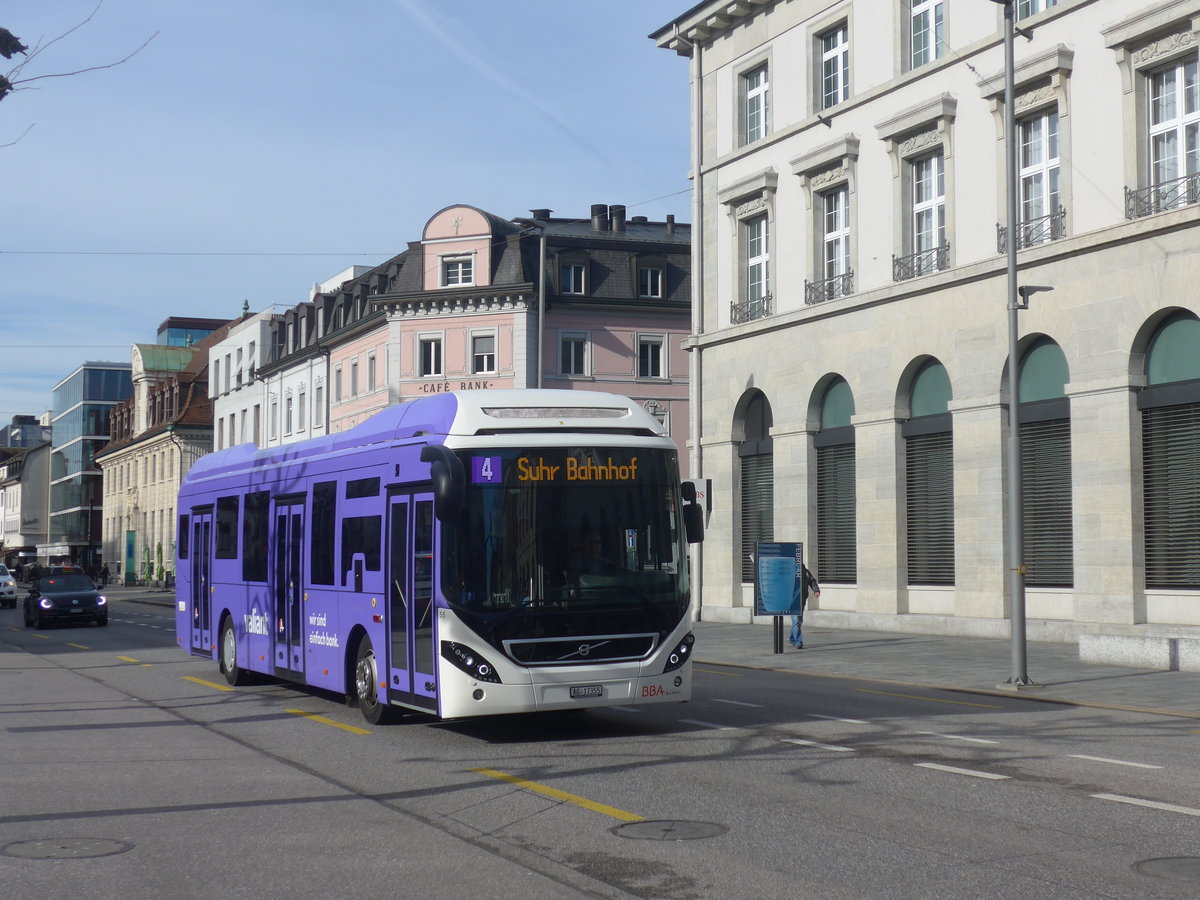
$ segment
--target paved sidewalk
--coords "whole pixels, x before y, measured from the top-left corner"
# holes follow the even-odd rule
[[[805,648],[797,651],[784,638],[782,655],[774,653],[774,631],[770,624],[754,625],[696,622],[696,661],[700,664],[722,664],[766,668],[803,674],[850,676],[915,685],[1009,695],[1017,692],[998,688],[1011,674],[1011,643],[1006,639],[959,637],[837,629],[809,626],[804,627]],[[1040,688],[1019,690],[1020,697],[1031,699],[1150,710],[1200,718],[1200,672],[1160,671],[1080,662],[1077,644],[1028,642],[1026,673]],[[785,632],[791,620],[784,618]]]
[[[766,668],[806,675],[832,675],[858,677],[909,685],[1019,696],[1029,699],[1139,709],[1200,718],[1200,672],[1160,671],[1080,662],[1077,644],[1028,642],[1026,674],[1041,687],[1016,692],[999,688],[1011,673],[1011,642],[1005,639],[925,635],[805,626],[805,649],[797,651],[784,638],[784,654],[775,654],[773,630],[770,624],[755,625],[696,622],[696,663]],[[174,605],[174,592],[141,587],[111,586],[105,590],[115,599]],[[791,621],[785,618],[785,633]]]

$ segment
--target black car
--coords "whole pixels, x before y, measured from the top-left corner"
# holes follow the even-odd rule
[[[108,611],[106,599],[87,575],[73,573],[41,577],[34,582],[24,601],[25,625],[40,629],[44,623],[56,621],[95,621],[98,626],[108,625]]]

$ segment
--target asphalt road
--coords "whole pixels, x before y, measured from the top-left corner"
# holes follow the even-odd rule
[[[698,664],[694,700],[686,705],[444,723],[413,715],[397,726],[372,727],[332,695],[270,681],[230,690],[212,664],[176,649],[171,608],[116,599],[108,627],[23,628],[19,612],[0,611],[0,756],[4,761],[0,830],[0,896],[112,898],[430,896],[720,898],[1130,898],[1193,897],[1200,893],[1200,725],[1197,720],[780,672]]]

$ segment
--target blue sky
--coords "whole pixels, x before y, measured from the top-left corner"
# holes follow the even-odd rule
[[[690,221],[688,61],[656,47],[645,35],[691,8],[691,0],[371,0],[336,5],[322,0],[104,0],[92,21],[55,43],[24,68],[23,77],[73,71],[119,60],[156,32],[146,49],[116,68],[38,81],[0,101],[0,145],[0,176],[0,423],[50,408],[52,386],[85,360],[129,360],[131,343],[154,341],[157,325],[170,315],[234,317],[247,299],[253,311],[305,301],[310,286],[354,264],[375,264],[403,249],[435,211],[455,203],[470,203],[507,218],[550,207],[557,215],[586,217],[591,203],[625,203],[633,214]],[[97,0],[9,0],[0,7],[0,23],[34,48],[87,19]],[[0,74],[17,62],[0,59]]]

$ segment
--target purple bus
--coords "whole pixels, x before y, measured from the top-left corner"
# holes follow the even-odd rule
[[[586,391],[496,390],[447,393],[392,406],[349,431],[267,449],[245,444],[202,457],[187,473],[178,497],[177,640],[188,652],[215,660],[230,685],[259,673],[348,695],[371,723],[380,723],[405,708],[447,718],[689,700],[693,638],[686,543],[702,540],[703,519],[690,484],[680,484],[676,449],[656,419],[626,397]]]

